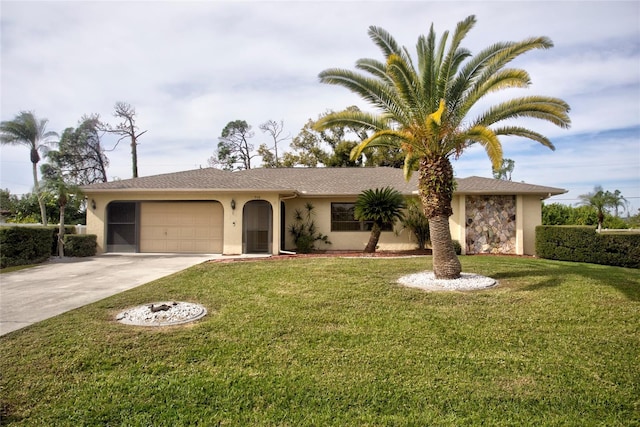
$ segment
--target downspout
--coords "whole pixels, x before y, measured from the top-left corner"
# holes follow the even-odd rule
[[[279,198],[280,203],[281,202],[286,200],[290,200],[298,197],[300,195],[299,194],[296,190],[293,195]],[[290,255],[296,255],[296,252],[292,251],[287,251],[280,248],[279,250],[279,254]]]

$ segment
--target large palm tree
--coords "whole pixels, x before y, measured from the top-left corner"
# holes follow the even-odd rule
[[[364,250],[365,253],[374,253],[376,249],[384,224],[393,223],[398,219],[402,219],[403,215],[402,210],[405,206],[405,200],[401,193],[391,187],[380,188],[365,190],[358,197],[355,203],[354,210],[354,215],[356,220],[369,221],[373,222],[370,238]]]
[[[474,55],[460,44],[477,21],[473,15],[458,23],[451,39],[446,31],[438,41],[432,25],[427,36],[420,36],[417,43],[417,60],[415,64],[406,47],[400,47],[391,35],[379,27],[369,27],[369,36],[382,51],[385,60],[359,59],[356,64],[357,71],[341,69],[327,69],[320,74],[321,82],[343,86],[359,95],[379,110],[379,114],[351,111],[337,112],[324,117],[316,125],[318,129],[339,125],[356,123],[374,132],[353,150],[352,156],[357,157],[367,148],[382,146],[398,147],[405,153],[404,170],[407,179],[416,168],[419,174],[418,189],[425,214],[429,220],[431,241],[433,250],[433,270],[437,278],[452,279],[460,277],[461,267],[451,239],[448,217],[453,214],[451,205],[455,184],[451,159],[460,156],[465,149],[476,143],[483,146],[494,167],[498,168],[502,161],[502,148],[499,137],[508,135],[531,139],[554,150],[553,144],[548,138],[532,130],[505,121],[521,117],[543,119],[564,128],[570,125],[568,104],[560,99],[543,96],[518,97],[498,103],[470,117],[471,110],[488,94],[511,87],[528,87],[531,79],[525,70],[506,67],[512,60],[530,50],[551,48],[553,44],[547,37],[530,38],[519,42],[498,42]]]
[[[32,169],[34,185],[34,191],[37,195],[40,208],[42,225],[48,224],[44,200],[39,187],[37,171],[37,164],[41,159],[40,152],[45,151],[50,138],[56,137],[58,133],[51,131],[46,131],[47,119],[37,119],[33,112],[27,112],[23,111],[16,116],[13,120],[0,122],[0,140],[2,144],[18,144],[27,146],[30,150],[30,158],[32,165]]]

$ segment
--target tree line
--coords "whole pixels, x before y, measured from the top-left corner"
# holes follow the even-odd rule
[[[366,156],[361,154],[356,158],[350,157],[353,149],[372,135],[367,127],[354,124],[339,124],[320,130],[316,128],[319,122],[334,111],[328,111],[315,120],[310,118],[295,137],[285,132],[284,121],[268,120],[257,127],[267,136],[270,142],[260,144],[256,150],[252,140],[256,135],[251,124],[241,119],[230,121],[223,129],[214,153],[208,160],[209,166],[227,170],[235,170],[250,169],[257,166],[266,168],[295,167],[340,167],[385,166],[401,168],[403,164],[402,151],[397,147],[375,147],[367,151]],[[357,112],[361,111],[355,105],[346,108],[346,110]],[[291,139],[287,151],[282,149],[282,144]],[[257,162],[258,157],[261,161]]]
[[[38,118],[33,111],[23,111],[16,115],[14,120],[0,122],[0,142],[4,145],[22,145],[28,149],[33,179],[33,192],[19,197],[10,194],[9,189],[2,190],[0,199],[2,214],[10,216],[12,220],[23,222],[40,222],[46,226],[50,220],[59,219],[62,225],[65,221],[80,221],[84,216],[84,203],[79,190],[80,186],[108,181],[107,171],[109,160],[105,151],[112,151],[123,139],[128,139],[131,145],[133,177],[137,176],[137,160],[136,149],[139,137],[147,131],[139,132],[135,123],[136,119],[135,107],[123,102],[117,102],[114,107],[114,117],[119,120],[116,124],[110,124],[101,120],[98,114],[86,115],[80,118],[76,126],[64,129],[61,134],[47,129],[48,119]],[[105,150],[102,139],[108,133],[120,136],[112,150]],[[37,204],[39,212],[33,212],[33,204]],[[65,212],[67,206],[71,207],[71,212]],[[39,169],[38,164],[44,160]],[[55,216],[50,215],[55,210]]]

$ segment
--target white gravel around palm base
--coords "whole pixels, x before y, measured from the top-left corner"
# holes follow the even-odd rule
[[[474,290],[484,289],[492,287],[497,284],[496,280],[488,277],[469,273],[462,273],[460,278],[451,280],[435,279],[433,272],[427,271],[401,277],[397,280],[399,284],[409,287],[419,288],[425,290],[435,291]]]

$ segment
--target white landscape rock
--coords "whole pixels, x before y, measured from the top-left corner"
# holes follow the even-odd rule
[[[184,302],[164,301],[132,307],[121,312],[115,317],[118,322],[130,325],[145,326],[165,326],[182,324],[196,320],[201,318],[207,314],[206,308],[199,304]]]
[[[436,279],[433,272],[427,271],[404,276],[399,278],[397,282],[404,286],[417,288],[432,291],[462,291],[486,289],[494,286],[497,284],[496,280],[489,277],[468,273],[461,273],[461,278],[449,280]]]

